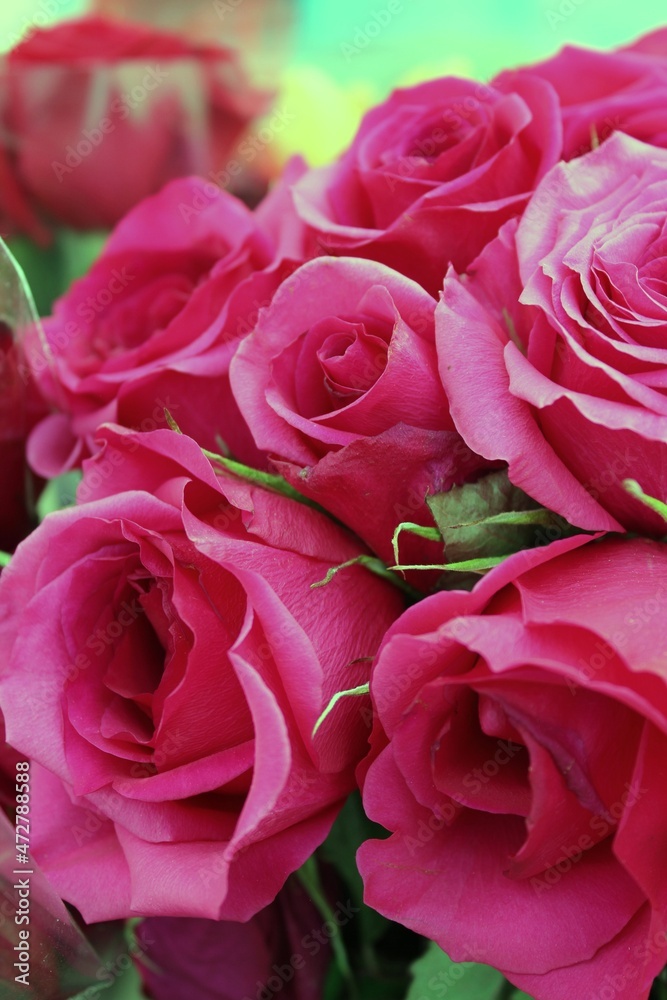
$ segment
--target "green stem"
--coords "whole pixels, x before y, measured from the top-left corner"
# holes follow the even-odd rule
[[[324,920],[335,927],[335,932],[331,938],[332,949],[334,953],[334,957],[342,976],[347,985],[349,1000],[357,1000],[358,994],[354,976],[343,940],[332,909],[323,891],[315,857],[311,856],[296,873]]]
[[[7,553],[3,551],[0,551],[0,567],[4,567],[8,566],[12,558],[11,554]]]
[[[236,477],[255,485],[271,490],[298,502],[313,508],[330,517],[327,511],[317,503],[304,496],[287,482],[282,476],[255,469],[237,461],[204,448],[202,448],[202,453],[213,463],[217,464]],[[164,412],[167,425],[174,433],[182,434],[181,430],[168,409],[164,408]]]
[[[206,449],[202,449],[203,454],[212,462],[218,464],[231,474],[245,481],[280,494],[288,498],[310,507],[327,516],[331,520],[335,520],[321,505],[305,496],[293,487],[281,476],[252,468],[234,460],[209,451]]]
[[[329,569],[325,577],[321,580],[310,585],[314,589],[327,585],[339,571],[354,565],[361,565],[378,576],[386,580],[409,596],[414,601],[419,600],[423,595],[404,580],[391,571],[378,557],[363,554],[352,558],[343,563]]]

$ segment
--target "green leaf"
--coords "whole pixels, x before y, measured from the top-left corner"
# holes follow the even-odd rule
[[[360,912],[354,919],[359,921],[361,941],[363,945],[370,946],[380,939],[391,924],[388,920],[364,904],[363,899],[364,886],[356,864],[356,853],[361,844],[370,839],[384,839],[387,835],[387,831],[367,818],[362,805],[359,791],[350,795],[338,816],[324,844],[320,850],[323,859],[333,865],[346,884],[353,902]]]
[[[663,970],[655,980],[654,980],[649,997],[649,1000],[667,1000],[667,970]]]
[[[22,274],[26,275],[26,281],[35,291],[35,312],[41,316],[48,315],[51,311],[52,303],[68,287],[63,272],[60,251],[56,241],[48,247],[37,247],[28,237],[16,237],[11,240],[9,248],[13,261],[18,264]]]
[[[6,244],[0,240],[0,318],[6,322],[18,336],[22,330],[39,322],[32,293],[24,272],[19,263]]]
[[[38,317],[32,293],[24,272],[6,244],[0,238],[0,319],[9,329],[15,343],[20,346],[24,343],[27,333],[31,332],[30,358],[41,354],[46,362],[50,362],[50,350]],[[32,374],[20,349],[9,356],[1,356],[0,361],[4,362],[0,368],[2,390],[5,395],[3,403],[11,409],[13,433],[27,429],[28,411],[28,383]],[[26,466],[24,485],[26,504],[32,520],[36,520],[34,508],[34,481]]]
[[[27,237],[14,237],[10,242],[11,251],[20,264],[34,292],[39,315],[44,316],[51,312],[54,300],[64,293],[76,279],[85,274],[101,252],[108,234],[100,232],[84,233],[60,228],[54,231],[54,239],[48,247],[38,246]]]
[[[523,998],[530,1000],[524,993],[513,991],[501,973],[489,966],[466,962],[458,963],[451,960],[435,943],[430,942],[425,954],[412,965],[413,980],[405,1000],[429,1000],[437,996],[446,996],[448,1000],[506,1000],[519,1000]]]
[[[445,544],[447,562],[464,563],[470,560],[504,557],[518,551],[565,537],[577,531],[561,517],[547,510],[509,481],[506,470],[489,473],[476,481],[426,499]]]
[[[82,477],[80,470],[74,470],[48,481],[37,502],[37,513],[41,522],[48,514],[76,504],[76,491]]]

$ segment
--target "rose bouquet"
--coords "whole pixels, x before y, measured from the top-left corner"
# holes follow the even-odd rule
[[[117,225],[92,268],[64,292],[44,321],[6,314],[2,357],[7,386],[0,435],[19,455],[0,508],[6,551],[0,582],[0,700],[5,730],[3,805],[16,824],[9,869],[5,980],[47,1000],[73,995],[61,976],[63,947],[26,919],[31,877],[100,962],[84,997],[122,978],[132,997],[267,1000],[475,998],[637,1000],[667,996],[667,591],[667,35],[662,30],[612,54],[569,48],[545,63],[502,74],[487,84],[450,77],[400,90],[366,115],[350,148],[329,167],[310,169],[297,159],[254,211],[201,177],[179,177],[135,205]],[[31,534],[22,467],[37,483],[60,476],[62,503]],[[30,976],[30,935],[40,947],[39,994]],[[77,497],[62,496],[74,476]]]

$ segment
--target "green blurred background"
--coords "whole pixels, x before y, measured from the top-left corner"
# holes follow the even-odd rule
[[[607,0],[409,0],[87,0],[4,0],[0,14],[0,48],[12,48],[24,32],[57,20],[81,14],[95,2],[100,9],[188,32],[199,40],[228,42],[242,49],[251,73],[260,84],[278,88],[281,101],[297,112],[298,125],[290,130],[286,148],[275,151],[280,162],[298,150],[313,164],[325,162],[341,151],[352,137],[363,111],[388,93],[393,86],[410,84],[445,72],[485,79],[502,69],[548,56],[568,42],[602,49],[620,45],[667,22],[664,2],[645,0],[624,3]]]
[[[447,61],[473,74],[487,76],[511,62],[538,58],[554,51],[565,41],[602,48],[617,45],[666,21],[665,3],[654,0],[635,0],[631,3],[600,0],[463,0],[345,0],[296,0],[297,16],[294,59],[311,62],[340,79],[371,79],[382,87],[418,66],[440,66]],[[83,13],[87,0],[5,0],[0,11],[0,32],[3,50],[11,47],[29,25],[39,25]],[[353,55],[340,51],[344,45],[354,46],[355,33],[383,11],[390,14],[390,21]],[[227,19],[232,23],[235,13],[231,8]],[[193,5],[183,0],[184,9]]]

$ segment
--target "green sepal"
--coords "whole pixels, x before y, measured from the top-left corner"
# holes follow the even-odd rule
[[[565,519],[541,506],[532,498],[511,483],[505,470],[499,470],[484,476],[476,481],[427,498],[428,505],[445,542],[445,550],[449,563],[461,563],[471,560],[505,556],[578,532]]]
[[[403,572],[408,571],[445,571],[461,573],[477,573],[481,574],[503,562],[508,556],[501,556],[466,560],[458,562],[439,564],[411,565],[399,565],[390,567],[391,570]]]
[[[661,517],[667,523],[667,504],[643,492],[642,488],[636,480],[630,479],[625,479],[622,484],[625,490],[632,496]]]
[[[395,563],[399,564],[400,560],[398,541],[399,537],[402,532],[407,532],[414,535],[434,541],[442,541],[442,537],[440,531],[435,527],[424,526],[411,522],[401,522],[395,530],[392,539],[392,544]]]

